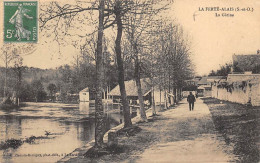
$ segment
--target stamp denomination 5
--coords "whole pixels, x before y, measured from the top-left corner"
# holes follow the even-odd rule
[[[38,16],[38,11],[37,5],[39,4],[35,1],[28,1],[11,2],[13,1],[7,2],[8,1],[4,2],[4,41],[7,42],[37,42],[38,38],[38,26],[37,22]]]

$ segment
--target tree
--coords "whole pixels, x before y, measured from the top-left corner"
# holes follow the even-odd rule
[[[21,77],[22,73],[23,65],[22,67],[23,60],[22,56],[31,54],[32,52],[36,50],[36,46],[37,45],[28,43],[22,44],[24,43],[18,44],[5,43],[1,48],[1,52],[0,56],[4,63],[5,67],[5,72],[4,91],[4,96],[7,96],[8,93],[12,93],[10,92],[8,92],[8,86],[10,83],[11,82],[7,80],[8,74],[8,69],[11,65],[13,61],[14,70],[18,70],[17,72],[18,78],[19,80],[19,72]],[[13,85],[11,86],[9,88],[10,89],[11,89],[15,86],[12,86],[15,84],[16,85],[18,84],[19,86],[19,82],[17,83],[12,83]],[[9,76],[10,77],[11,73]],[[10,90],[12,91],[14,90]],[[17,91],[16,89],[15,91]]]
[[[170,65],[170,69],[169,80],[174,82],[173,83],[169,82],[169,84],[173,86],[173,93],[175,96],[175,100],[177,103],[180,99],[180,88],[183,87],[184,80],[191,78],[193,74],[193,64],[191,63],[190,56],[191,55],[190,50],[190,46],[189,48],[190,43],[186,37],[184,36],[182,27],[178,25],[174,27],[171,23],[170,28],[171,26],[171,34],[172,36],[169,43],[174,46],[169,46],[175,48],[169,48]]]
[[[160,79],[157,83],[160,87],[159,86],[160,92],[164,89],[164,108],[167,109],[168,105],[168,95],[173,94],[175,98],[175,102],[178,102],[180,99],[180,91],[183,86],[184,80],[192,77],[193,71],[192,64],[190,58],[191,53],[189,47],[190,43],[186,37],[184,36],[182,28],[178,25],[177,25],[172,22],[168,23],[164,22],[157,26],[157,30],[154,33],[154,37],[151,39],[154,46],[152,53],[155,54],[154,60],[154,75]]]
[[[33,98],[35,101],[35,96],[34,98],[33,93],[31,85],[28,83],[24,83],[26,82],[22,83],[21,87],[20,96],[21,101],[31,101]]]
[[[123,108],[124,120],[124,128],[132,126],[129,104],[127,98],[124,80],[124,68],[123,64],[121,47],[121,43],[123,28],[122,19],[122,15],[124,12],[122,7],[124,2],[119,0],[116,0],[115,2],[114,11],[115,15],[115,19],[117,26],[117,35],[115,43],[115,50],[117,59],[118,73],[118,81],[120,89],[121,96]]]
[[[95,107],[96,111],[95,112],[95,147],[97,148],[101,148],[105,145],[103,144],[104,128],[104,122],[103,118],[104,114],[103,112],[102,95],[102,90],[103,90],[102,86],[103,76],[102,77],[103,69],[103,63],[102,65],[103,57],[102,59],[103,53],[103,42],[104,22],[104,14],[105,0],[99,0],[99,18],[98,35],[96,53],[96,90]]]
[[[8,67],[11,62],[14,58],[14,55],[12,47],[10,45],[6,45],[2,47],[2,51],[1,58],[3,61],[5,65],[5,74],[4,89],[4,97],[8,96],[7,95],[7,75]]]
[[[144,23],[146,25],[143,25],[142,21],[145,21],[145,13],[139,14],[141,16],[139,16],[136,14],[138,9],[136,8],[132,8],[132,12],[130,12],[134,14],[128,14],[126,17],[127,21],[125,29],[126,28],[127,37],[130,43],[132,55],[134,60],[134,69],[135,71],[134,76],[136,83],[138,95],[140,110],[140,116],[141,120],[146,122],[147,121],[147,117],[145,112],[143,96],[141,84],[141,80],[140,63],[139,59],[140,57],[139,46],[141,46],[139,42],[141,42],[140,39],[141,36],[144,31],[145,27],[147,28],[148,25]]]
[[[225,65],[221,65],[219,69],[216,71],[212,70],[209,74],[209,76],[226,76],[231,73],[231,72],[233,65],[230,63],[226,63]],[[236,70],[238,70],[237,68]]]
[[[253,68],[252,73],[256,73],[259,74],[260,72],[260,64],[258,65],[257,65]]]
[[[116,42],[115,49],[117,57],[118,71],[119,76],[118,78],[121,92],[122,100],[124,111],[124,117],[125,127],[128,127],[132,125],[131,120],[129,105],[127,99],[125,91],[124,80],[124,74],[123,61],[121,55],[121,46],[122,26],[122,22],[121,18],[122,14],[126,11],[120,10],[122,9],[126,9],[122,7],[127,7],[127,11],[129,9],[127,5],[123,6],[121,6],[121,1],[117,0],[114,1],[108,1],[104,2],[104,9],[103,9],[105,13],[103,15],[103,29],[107,28],[115,24],[116,23],[118,28],[117,33],[117,38],[115,42]],[[92,5],[88,6],[82,7],[83,5],[80,6],[79,4],[75,5],[71,5],[67,4],[62,7],[59,4],[55,3],[51,3],[54,4],[47,9],[45,10],[45,14],[41,16],[40,20],[41,20],[43,26],[45,26],[47,22],[56,19],[56,21],[53,26],[54,26],[54,29],[55,39],[58,40],[58,32],[57,27],[59,26],[60,20],[64,18],[65,22],[63,23],[66,24],[71,24],[71,22],[77,14],[82,12],[89,11],[90,11],[90,17],[95,16],[91,12],[100,10],[100,6],[97,6],[98,3],[94,2],[90,3]],[[115,15],[115,19],[114,20],[110,19],[110,16],[114,14]],[[123,4],[127,4],[125,0]],[[105,22],[104,20],[104,16],[106,16]],[[96,57],[98,57],[98,54],[96,54]],[[99,28],[97,31],[100,32]],[[66,20],[65,20],[65,16],[66,16]],[[83,23],[84,25],[84,21],[82,21]],[[80,19],[79,17],[78,20]],[[100,17],[99,20],[100,22]],[[100,28],[100,23],[99,26]]]
[[[124,82],[124,65],[122,57],[121,43],[123,28],[123,18],[127,12],[130,12],[132,7],[138,6],[140,7],[148,5],[153,6],[155,2],[159,2],[162,0],[152,1],[136,1],[137,3],[132,3],[135,1],[119,0],[108,1],[102,0],[97,1],[91,1],[88,3],[84,3],[78,0],[76,4],[67,4],[60,6],[57,2],[53,2],[49,5],[41,7],[41,11],[44,13],[40,15],[41,28],[54,29],[53,36],[60,46],[61,44],[61,37],[63,40],[65,36],[70,36],[70,42],[73,35],[73,38],[77,37],[76,38],[75,44],[79,44],[81,41],[97,31],[98,35],[96,51],[96,80],[97,78],[96,87],[96,115],[99,120],[96,127],[97,132],[95,137],[97,146],[101,145],[102,143],[101,137],[102,133],[101,131],[102,125],[101,117],[102,113],[101,109],[102,103],[100,92],[100,90],[102,87],[102,58],[102,43],[103,33],[104,29],[108,28],[114,25],[117,25],[117,34],[115,44],[116,59],[118,71],[118,80],[120,88],[124,114],[124,127],[128,127],[132,126],[129,105],[127,99]],[[98,28],[94,28],[93,33],[90,34],[88,33],[83,34],[81,30],[86,28],[86,26],[97,25],[98,23]],[[96,15],[92,13],[95,11],[99,11],[99,18],[97,19]],[[70,35],[68,28],[73,28],[73,34]],[[89,12],[88,16],[85,15],[84,12]],[[81,22],[73,24],[74,21]],[[53,23],[46,24],[51,21]],[[51,30],[45,30],[49,32]]]
[[[72,23],[74,20],[79,21],[81,26],[80,31],[82,34],[82,28],[87,28],[86,22],[91,22],[92,25],[95,24],[90,21],[86,21],[86,18],[84,14],[80,15],[83,17],[77,16],[77,15],[86,11],[89,11],[89,16],[92,18],[94,10],[99,12],[98,19],[98,25],[97,30],[98,34],[96,46],[95,48],[96,50],[95,56],[96,60],[96,83],[95,90],[96,94],[95,103],[95,148],[97,149],[103,147],[103,141],[104,129],[103,117],[102,94],[102,78],[103,71],[102,59],[103,46],[102,48],[104,25],[108,22],[104,22],[105,10],[105,0],[100,0],[98,1],[93,1],[89,3],[86,3],[79,2],[75,5],[65,4],[64,6],[60,6],[58,3],[54,2],[46,8],[45,7],[44,14],[40,15],[40,20],[42,24],[41,28],[42,27],[46,27],[46,23],[52,21],[54,22],[49,26],[52,26],[54,30],[54,38],[60,46],[59,33],[58,28],[60,24],[65,25],[65,32],[69,27],[73,26],[74,30],[75,28]],[[82,41],[78,39],[75,44]],[[84,6],[85,4],[90,4],[86,6]],[[76,33],[76,30],[72,31]],[[85,39],[87,35],[84,37]],[[60,21],[63,20],[63,22]],[[64,30],[63,33],[64,36]]]
[[[168,76],[169,64],[168,60],[170,59],[168,55],[169,44],[168,43],[168,36],[169,26],[163,21],[158,21],[156,25],[154,30],[152,32],[153,36],[150,44],[153,45],[152,54],[154,55],[152,59],[154,60],[154,64],[153,67],[155,67],[155,68],[152,75],[157,77],[157,80],[155,80],[155,84],[159,85],[160,95],[160,107],[161,106],[162,92],[163,92],[164,104],[164,109],[168,109],[167,108],[167,83],[167,79],[169,78],[165,78]],[[161,107],[161,111],[163,108]]]
[[[119,83],[122,101],[124,112],[125,120],[125,127],[129,126],[126,123],[131,123],[130,121],[129,114],[130,111],[128,102],[126,98],[125,88],[124,83],[124,68],[121,53],[121,46],[122,32],[124,28],[129,29],[125,31],[127,31],[129,36],[128,38],[132,47],[134,56],[135,64],[135,77],[136,83],[138,90],[138,97],[140,105],[140,116],[143,121],[147,121],[147,119],[144,107],[141,87],[140,76],[140,65],[138,56],[139,54],[138,49],[138,45],[137,41],[144,30],[147,27],[152,24],[146,23],[142,24],[142,22],[146,16],[150,17],[162,10],[165,9],[168,4],[162,6],[159,4],[163,1],[157,0],[159,1],[125,1],[115,0],[114,7],[115,21],[117,25],[117,34],[115,52],[116,50],[118,68],[119,74]],[[143,25],[141,25],[138,27],[137,22]],[[143,28],[143,29],[138,31],[138,28]],[[156,4],[160,7],[155,8]],[[126,117],[129,121],[127,122]]]
[[[51,83],[50,83],[47,88],[52,99],[53,102],[54,100],[54,95],[57,91],[57,86],[55,84]]]
[[[22,73],[24,68],[23,65],[23,58],[19,55],[17,53],[17,49],[14,49],[13,53],[14,57],[14,65],[13,69],[17,77],[16,78],[15,94],[16,94],[15,100],[15,104],[19,106],[19,105],[21,94],[22,77]]]
[[[45,93],[44,88],[40,80],[34,80],[33,82],[32,80],[31,86],[32,90],[32,94],[35,100],[35,102],[39,102],[45,99],[46,97],[46,91]]]

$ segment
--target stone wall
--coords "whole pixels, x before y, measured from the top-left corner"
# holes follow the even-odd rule
[[[240,81],[236,80],[233,80],[233,82],[229,80],[228,83],[229,84],[218,83],[212,86],[212,97],[217,98],[221,100],[224,100],[238,103],[245,104],[250,104],[254,106],[260,106],[260,79],[253,79],[243,80],[248,78],[240,78]]]
[[[229,83],[236,82],[251,80],[260,80],[260,74],[229,74],[227,78],[227,80]]]

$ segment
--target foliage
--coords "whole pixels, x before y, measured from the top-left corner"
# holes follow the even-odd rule
[[[55,96],[54,96],[56,92],[57,94],[57,86],[55,84],[51,83],[50,83],[47,88],[49,92],[49,94],[53,102],[55,100]]]
[[[20,101],[35,101],[35,97],[32,93],[32,82],[36,80],[40,80],[42,84],[44,92],[48,92],[48,93],[53,95],[57,92],[64,94],[64,100],[68,93],[78,93],[83,89],[87,87],[93,90],[95,82],[95,78],[93,78],[95,75],[95,65],[92,63],[88,63],[81,60],[78,68],[68,65],[61,66],[55,69],[43,69],[23,66],[21,70],[22,72],[22,76],[20,90]],[[112,90],[117,84],[117,74],[116,65],[111,63],[106,63],[105,68],[106,72],[105,73],[106,79],[105,77],[106,83],[103,90],[105,90],[108,85]],[[7,79],[7,94],[11,95],[15,91],[15,87],[14,87],[17,83],[17,73],[19,72],[17,68],[13,67],[7,69],[7,74],[9,75]],[[0,82],[4,83],[5,68],[0,67]],[[4,85],[0,85],[0,97],[3,97]],[[56,92],[55,88],[51,94],[50,89],[48,86],[52,84],[56,86]],[[131,71],[126,75],[127,79],[131,79],[133,71],[128,70]],[[46,100],[45,98],[41,100]]]
[[[253,68],[252,73],[254,73],[259,74],[260,72],[260,65],[257,65]]]
[[[50,83],[47,88],[51,96],[53,96],[53,94],[57,92],[57,88],[55,84],[51,83]]]
[[[228,63],[224,64],[226,65],[222,65],[219,67],[221,68],[216,71],[212,70],[209,74],[209,76],[226,76],[231,73],[233,65],[232,67],[232,64]]]
[[[238,62],[234,62],[233,65],[233,72],[243,72],[243,70],[238,66]]]
[[[44,89],[43,85],[40,80],[35,80],[31,83],[32,89],[31,89],[33,96],[34,97],[36,102],[43,101],[45,99],[46,99],[47,94],[46,93]]]
[[[194,72],[193,69],[193,65],[190,58],[191,54],[190,49],[190,43],[184,34],[182,27],[176,24],[171,23],[169,24],[164,24],[164,26],[159,26],[157,31],[159,31],[153,41],[154,48],[152,52],[154,55],[154,61],[153,66],[155,67],[153,70],[153,75],[159,78],[158,84],[160,84],[164,89],[173,90],[178,87],[182,87],[184,83],[184,80],[191,78]]]

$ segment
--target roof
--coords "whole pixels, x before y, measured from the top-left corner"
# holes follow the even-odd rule
[[[202,77],[200,81],[197,83],[200,85],[207,84],[207,77]]]
[[[232,58],[233,58],[233,64],[240,68],[243,71],[251,71],[258,65],[260,65],[260,55],[258,54],[241,55],[237,55],[235,53]]]
[[[211,79],[222,79],[226,77],[224,76],[209,76],[206,78]]]
[[[224,78],[223,76],[209,76],[207,77],[202,77],[200,81],[199,80],[198,85],[206,85],[211,83],[212,82],[217,81]]]
[[[125,81],[125,85],[126,91],[127,96],[138,96],[138,94],[135,80],[128,80],[130,81]],[[144,79],[141,79],[141,87],[143,96],[145,96],[150,92],[152,87],[151,88],[151,83],[150,79],[146,78],[142,78]],[[119,85],[118,85],[113,89],[111,90],[109,94],[112,96],[121,96]]]
[[[200,80],[199,78],[192,78],[194,79],[185,80],[185,82],[193,81],[196,82]]]
[[[199,86],[198,89],[205,89],[203,90],[208,89],[206,90],[211,89],[211,86],[207,85],[206,85],[202,86]]]
[[[89,92],[89,88],[88,87],[84,89],[79,92]]]
[[[215,82],[216,81],[217,82],[222,79],[226,79],[226,77],[224,76],[209,76],[207,80],[209,82]]]
[[[227,82],[227,79],[221,79],[218,81],[215,81],[219,83]]]
[[[202,86],[200,86],[196,89],[206,89]]]
[[[200,79],[196,78],[192,78],[194,79],[186,80],[184,81],[186,85],[197,85]]]

